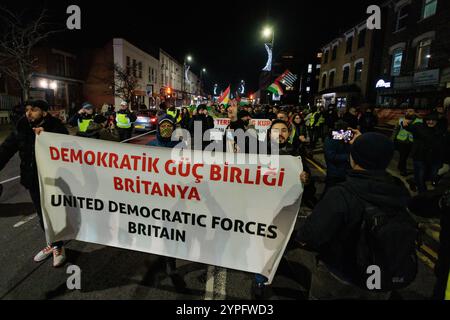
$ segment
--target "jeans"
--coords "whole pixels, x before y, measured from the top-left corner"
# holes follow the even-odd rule
[[[29,193],[37,213],[39,220],[40,225],[43,231],[45,232],[43,217],[41,206],[40,196],[39,187],[35,188],[33,188],[29,189]],[[51,244],[52,247],[62,247],[64,242],[60,241]]]
[[[437,181],[439,169],[443,166],[441,161],[437,161],[430,163],[423,161],[414,161],[414,176],[418,191],[420,193],[427,191],[426,180]]]

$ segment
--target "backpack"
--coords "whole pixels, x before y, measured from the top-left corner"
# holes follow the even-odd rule
[[[419,232],[417,224],[409,214],[406,208],[398,210],[390,208],[382,208],[371,203],[363,199],[354,191],[348,186],[341,185],[355,196],[363,206],[363,215],[361,220],[360,233],[357,244],[356,261],[356,284],[361,288],[368,290],[367,281],[371,274],[368,274],[368,267],[374,265],[380,267],[381,279],[381,289],[376,288],[375,291],[385,292],[405,288],[415,280],[418,269],[418,263],[416,250],[419,237]]]

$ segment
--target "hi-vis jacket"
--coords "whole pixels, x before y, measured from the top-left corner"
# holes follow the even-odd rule
[[[408,142],[412,143],[413,141],[413,134],[409,131],[404,128],[402,124],[405,119],[404,118],[400,118],[396,132],[395,139],[402,142]],[[419,118],[415,118],[412,123],[412,124],[421,123],[422,121],[423,120]]]

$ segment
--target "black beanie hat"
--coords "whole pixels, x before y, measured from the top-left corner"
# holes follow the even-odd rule
[[[385,136],[379,133],[372,133],[366,133],[357,138],[353,144],[351,150],[351,155],[355,163],[367,170],[385,170],[389,164],[393,157],[394,151],[394,145],[392,141]]]
[[[49,110],[49,106],[47,101],[43,100],[33,100],[29,102],[29,106],[30,105],[33,107],[37,107],[41,109],[43,111],[47,111]]]

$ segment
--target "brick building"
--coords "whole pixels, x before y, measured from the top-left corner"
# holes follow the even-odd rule
[[[381,40],[381,32],[376,30],[369,30],[366,25],[366,21],[364,21],[353,27],[329,43],[322,47],[322,59],[320,72],[319,91],[317,97],[318,104],[326,107],[330,104],[336,104],[338,108],[343,108],[351,106],[358,106],[375,100],[375,92],[374,88],[375,74],[373,71],[379,66],[380,55],[377,49]]]
[[[128,72],[137,79],[137,86],[134,92],[134,102],[137,104],[144,104],[147,106],[152,106],[159,103],[159,91],[160,87],[158,77],[160,70],[158,59],[121,38],[117,38],[110,41],[100,48],[86,50],[83,56],[83,65],[85,82],[83,90],[83,95],[85,100],[89,101],[99,108],[104,104],[112,104],[116,106],[120,105],[121,99],[113,95],[113,83],[115,80],[114,69],[114,65],[118,65],[123,70]]]
[[[377,105],[389,107],[412,106],[418,108],[431,108],[442,102],[450,106],[450,4],[448,0],[393,0],[386,3],[386,19],[382,26],[383,35],[382,60],[380,71],[377,77]]]

